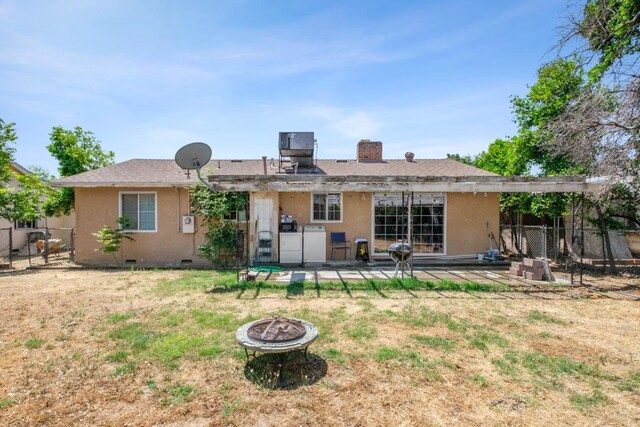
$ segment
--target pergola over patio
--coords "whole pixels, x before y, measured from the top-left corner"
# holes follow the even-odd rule
[[[288,174],[286,175],[209,175],[208,180],[218,191],[239,191],[243,192],[260,191],[292,192],[307,191],[341,191],[368,192],[385,191],[408,192],[499,192],[556,193],[561,192],[574,193],[595,192],[600,188],[598,184],[587,182],[586,176],[564,176],[542,177],[518,176],[380,176],[345,175],[341,176],[304,174]]]

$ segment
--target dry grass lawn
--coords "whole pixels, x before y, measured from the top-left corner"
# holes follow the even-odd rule
[[[640,301],[616,300],[573,289],[550,294],[499,290],[450,291],[352,288],[348,292],[340,287],[224,288],[229,278],[214,272],[151,271],[113,271],[52,269],[0,275],[0,424],[16,426],[49,425],[203,425],[355,426],[408,425],[640,425]],[[310,347],[308,364],[297,353],[290,355],[283,372],[287,388],[277,388],[277,359],[261,356],[247,364],[245,355],[235,342],[235,329],[245,322],[276,313],[304,318],[319,326],[320,338]]]

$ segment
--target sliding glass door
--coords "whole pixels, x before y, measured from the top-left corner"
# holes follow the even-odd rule
[[[373,215],[374,219],[373,244],[373,254],[386,254],[388,246],[393,243],[412,240],[415,255],[445,254],[445,196],[423,193],[405,193],[403,198],[403,193],[375,193],[373,197]],[[407,233],[411,224],[411,234]],[[411,207],[411,216],[409,217],[409,207]]]

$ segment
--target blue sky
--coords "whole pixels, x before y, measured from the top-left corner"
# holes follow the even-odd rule
[[[383,141],[384,158],[402,158],[406,151],[414,152],[417,158],[443,158],[448,153],[478,153],[495,139],[515,132],[509,101],[510,95],[523,95],[534,81],[537,68],[552,57],[560,28],[569,12],[564,0],[498,1],[256,1],[60,1],[0,0],[0,118],[15,123],[18,135],[16,159],[23,166],[39,165],[57,175],[57,164],[45,149],[52,126],[71,128],[77,125],[94,132],[104,148],[115,151],[117,162],[135,158],[172,158],[177,149],[188,142],[203,141],[212,146],[214,158],[243,158],[276,157],[278,131],[315,131],[321,158],[355,158],[356,142],[363,138]]]

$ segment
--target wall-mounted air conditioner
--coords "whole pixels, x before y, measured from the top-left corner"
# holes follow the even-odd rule
[[[195,233],[195,216],[186,215],[182,217],[182,232],[185,233]]]

